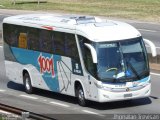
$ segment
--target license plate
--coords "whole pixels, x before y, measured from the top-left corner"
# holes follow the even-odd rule
[[[130,94],[124,94],[124,98],[132,97],[132,96],[131,92]]]

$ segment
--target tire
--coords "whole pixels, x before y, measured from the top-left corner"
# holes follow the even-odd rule
[[[33,87],[32,86],[30,77],[28,73],[25,73],[23,77],[24,86],[25,88],[25,92],[29,94],[33,93]]]
[[[132,104],[133,99],[127,99],[129,100],[125,100],[125,102],[130,104],[131,102]]]
[[[83,89],[81,85],[79,85],[76,90],[76,96],[78,100],[78,104],[81,106],[85,107],[87,104],[87,102],[85,98]]]

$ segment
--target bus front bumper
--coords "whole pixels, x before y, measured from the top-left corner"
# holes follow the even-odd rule
[[[98,89],[99,97],[98,99],[100,99],[97,101],[101,102],[105,102],[118,101],[125,100],[134,99],[148,97],[150,95],[151,91],[151,84],[149,84],[147,85],[141,89],[139,90],[131,91],[119,92],[115,92],[107,91],[102,89]]]

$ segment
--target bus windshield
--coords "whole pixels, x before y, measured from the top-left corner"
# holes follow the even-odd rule
[[[133,81],[138,80],[148,75],[149,75],[149,71],[148,62],[146,55],[146,51],[141,37],[137,38],[133,38],[135,39],[121,41],[115,42],[105,42],[95,43],[94,46],[97,52],[97,57],[98,61],[96,69],[97,69],[97,76],[99,80],[109,82],[116,82]]]

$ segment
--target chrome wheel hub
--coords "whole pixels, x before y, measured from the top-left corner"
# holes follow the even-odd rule
[[[82,90],[80,89],[79,91],[79,95],[78,96],[80,101],[83,101],[84,99],[84,94]]]
[[[30,79],[26,78],[26,86],[27,90],[30,90],[30,85],[29,80]]]

